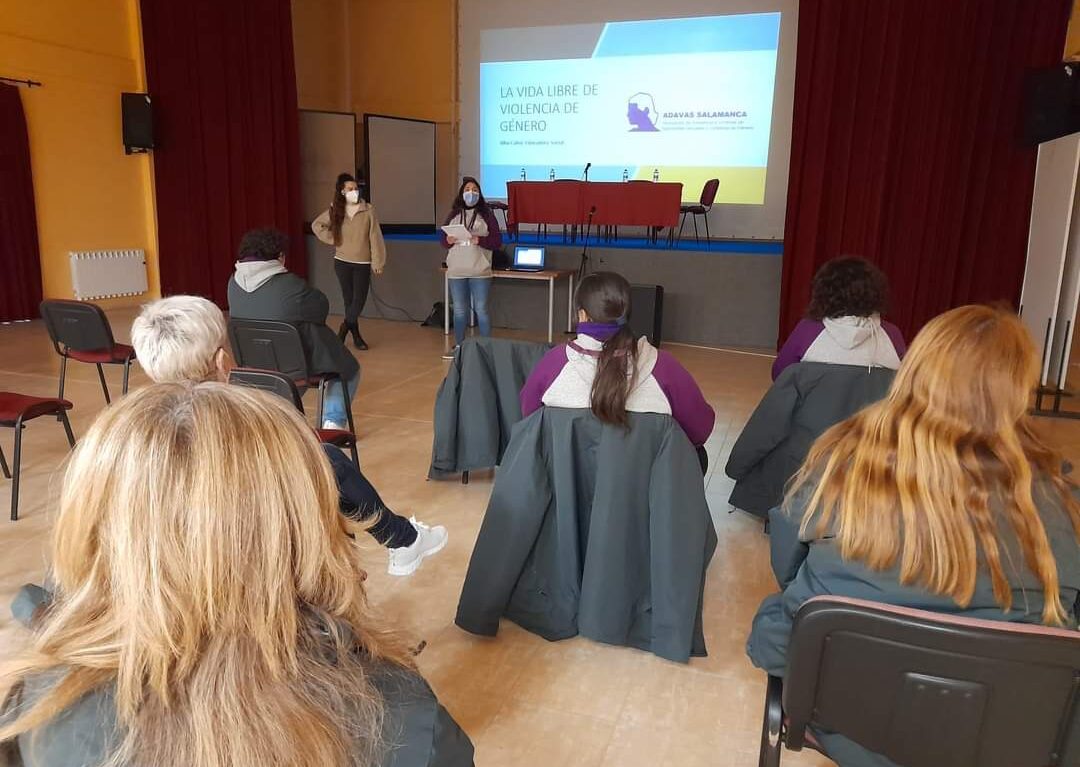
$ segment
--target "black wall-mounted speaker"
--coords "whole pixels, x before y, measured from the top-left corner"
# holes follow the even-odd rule
[[[1023,139],[1026,144],[1033,145],[1050,141],[1080,131],[1080,65],[1072,62],[1032,71],[1026,76],[1023,124]]]
[[[154,148],[153,124],[150,95],[143,93],[121,93],[122,128],[122,138],[126,154],[141,153],[146,152]]]
[[[645,335],[654,347],[660,347],[662,339],[663,296],[665,292],[662,285],[632,285],[631,290],[631,310],[629,320],[629,324],[634,333],[635,339]]]

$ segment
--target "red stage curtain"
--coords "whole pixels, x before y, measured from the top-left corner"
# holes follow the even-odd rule
[[[18,88],[0,83],[0,276],[0,322],[31,319],[39,316],[39,305],[42,299],[42,287],[39,246],[30,155],[25,118]]]
[[[290,236],[289,269],[304,275],[306,271],[300,198],[298,116],[289,0],[140,0],[141,18],[149,91],[153,101],[155,141],[154,166],[162,294],[190,293],[208,296],[223,306],[239,240],[246,229],[273,225]]]
[[[909,337],[932,317],[952,307],[970,302],[1018,301],[1024,269],[1036,152],[1019,144],[1024,72],[1061,61],[1070,2],[1059,0],[801,0],[798,15],[798,43],[791,164],[785,233],[779,341],[783,341],[805,311],[812,274],[825,260],[841,255],[861,255],[879,264],[890,278],[892,298],[890,316]]]

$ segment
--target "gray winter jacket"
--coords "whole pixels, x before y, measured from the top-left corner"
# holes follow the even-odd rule
[[[359,372],[359,364],[331,328],[326,325],[330,302],[325,294],[298,276],[285,270],[277,260],[265,262],[242,262],[237,264],[236,272],[227,285],[230,317],[241,319],[275,320],[293,324],[298,328],[308,360],[310,374],[337,372],[347,382]]]
[[[770,514],[772,567],[782,591],[765,599],[755,617],[746,650],[754,665],[773,675],[782,677],[786,671],[787,649],[794,617],[801,605],[814,596],[833,595],[877,601],[902,607],[941,612],[968,618],[1040,624],[1044,601],[1040,582],[1023,566],[1023,555],[1006,523],[1001,520],[999,540],[1005,550],[1001,561],[1017,563],[1018,572],[1009,577],[1013,587],[1012,609],[1006,614],[995,600],[989,575],[981,571],[970,604],[962,609],[951,598],[934,594],[919,587],[900,585],[898,568],[877,572],[841,557],[831,530],[816,536],[812,527],[805,536],[800,535],[801,521],[813,487],[802,488],[790,503],[790,512],[775,508]],[[1070,625],[1075,628],[1080,607],[1080,549],[1069,519],[1042,481],[1034,487],[1034,496],[1054,552],[1059,575],[1061,600],[1070,612]],[[835,733],[815,731],[828,753],[843,767],[895,767],[891,761]]]
[[[429,477],[434,479],[466,471],[491,468],[498,465],[509,441],[512,427],[521,419],[520,392],[533,369],[550,349],[552,345],[493,338],[466,339],[459,349],[436,396],[432,458]]]
[[[383,663],[373,668],[372,682],[383,698],[386,715],[383,728],[384,756],[378,763],[382,767],[471,767],[473,763],[473,747],[468,737],[440,704],[424,679],[417,673]],[[113,687],[109,687],[85,696],[58,717],[39,729],[20,736],[16,743],[0,744],[0,763],[14,767],[98,767],[118,744]],[[7,716],[11,716],[15,707],[43,692],[45,683],[29,684],[10,701]]]
[[[705,654],[702,620],[703,583],[717,540],[704,495],[702,475],[696,453],[680,426],[668,415],[630,413],[630,431],[600,423],[589,410],[540,409],[517,425],[497,473],[492,495],[473,552],[459,602],[456,623],[471,633],[495,636],[502,616],[551,641],[579,634],[600,642],[639,648],[680,663]]]
[[[797,472],[815,440],[831,427],[886,395],[896,372],[886,368],[807,362],[802,362],[786,367],[761,400],[733,447],[725,471],[736,483],[729,499],[732,506],[764,518],[770,510],[781,503],[787,481]]]

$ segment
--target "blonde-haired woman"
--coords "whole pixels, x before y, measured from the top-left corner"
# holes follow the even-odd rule
[[[65,477],[52,546],[55,601],[39,621],[31,650],[2,667],[0,690],[9,688],[0,741],[17,740],[16,764],[40,767],[59,765],[191,765],[195,767],[355,767],[371,765],[472,765],[472,746],[413,669],[409,654],[377,625],[367,610],[357,549],[344,530],[333,473],[310,429],[288,405],[255,390],[212,384],[161,384],[135,392],[102,413],[75,451]],[[288,465],[290,472],[266,469]]]
[[[887,398],[827,431],[815,444],[790,489],[784,508],[772,511],[772,563],[784,592],[766,599],[757,612],[747,649],[754,664],[774,675],[783,676],[793,617],[804,601],[822,594],[849,596],[976,618],[1076,627],[1080,593],[1080,512],[1075,485],[1063,475],[1063,457],[1038,440],[1027,412],[1039,365],[1031,339],[1016,315],[983,306],[965,306],[945,313],[928,323],[908,350]],[[830,756],[844,766],[890,766],[890,761],[832,733],[818,733]]]

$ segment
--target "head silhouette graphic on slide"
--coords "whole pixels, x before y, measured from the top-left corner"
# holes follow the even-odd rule
[[[628,99],[627,119],[630,124],[630,132],[655,132],[659,130],[657,126],[658,115],[653,98],[651,94],[638,92]]]

